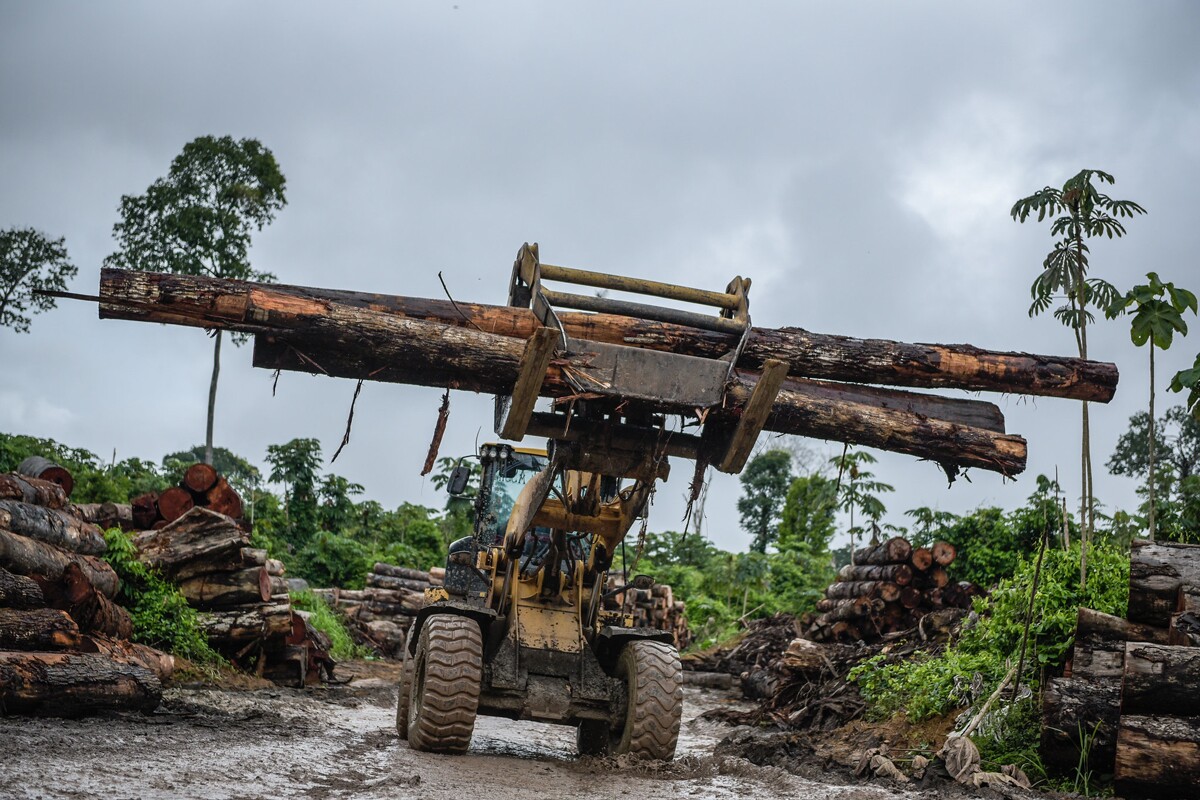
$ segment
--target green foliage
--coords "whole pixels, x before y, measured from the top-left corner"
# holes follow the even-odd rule
[[[1185,405],[1186,409],[1193,419],[1200,421],[1200,355],[1197,356],[1191,368],[1178,372],[1172,379],[1169,386],[1169,390],[1176,393],[1182,393],[1186,388],[1189,392]]]
[[[309,542],[318,528],[318,518],[316,485],[321,462],[321,448],[318,440],[311,438],[296,438],[283,445],[268,445],[266,460],[272,467],[267,480],[285,485],[285,515],[287,519],[286,529],[280,532],[281,537],[295,550],[300,550]]]
[[[782,512],[777,546],[780,551],[802,549],[811,553],[826,553],[836,530],[837,488],[835,482],[819,474],[795,477],[789,486]]]
[[[67,287],[67,280],[77,275],[77,268],[69,262],[64,238],[53,240],[32,228],[0,230],[0,327],[12,328],[16,333],[28,333],[31,321],[29,314],[50,310],[55,307],[55,299],[35,293],[39,291],[64,291]]]
[[[1173,283],[1161,281],[1154,271],[1147,274],[1148,284],[1134,286],[1127,294],[1111,303],[1105,312],[1111,319],[1132,309],[1131,340],[1137,346],[1141,347],[1149,342],[1151,346],[1166,350],[1171,346],[1175,332],[1187,335],[1187,324],[1183,317],[1185,311],[1197,312],[1197,298],[1193,293],[1185,289],[1175,287]]]
[[[331,643],[330,653],[335,659],[342,660],[365,658],[372,653],[369,649],[355,643],[341,618],[322,600],[310,591],[304,590],[290,593],[292,607],[310,613],[309,621],[313,627],[329,636]]]
[[[202,665],[219,665],[224,660],[209,645],[206,637],[198,623],[197,612],[191,607],[175,585],[166,581],[154,571],[136,559],[136,549],[129,535],[117,529],[105,532],[107,549],[103,557],[113,568],[120,579],[121,587],[117,600],[128,610],[133,622],[133,637],[135,641],[165,650]]]
[[[877,495],[894,491],[891,485],[875,480],[872,472],[865,469],[864,465],[875,463],[876,459],[867,451],[846,451],[842,455],[831,459],[830,463],[838,469],[840,490],[839,507],[850,514],[850,550],[855,548],[857,539],[865,532],[865,528],[855,524],[855,512],[871,521],[873,532],[879,532],[878,523],[887,509]]]
[[[262,486],[262,476],[260,470],[248,461],[223,447],[213,447],[211,464],[244,499]],[[162,460],[163,472],[170,478],[172,483],[178,483],[187,467],[204,460],[206,446],[198,445],[188,450],[175,452],[164,456]]]
[[[343,535],[327,531],[319,531],[299,552],[296,559],[296,573],[318,586],[336,586],[346,588],[362,588],[365,577],[373,563],[372,553],[361,543]]]
[[[875,718],[885,718],[903,710],[913,722],[950,712],[966,702],[958,686],[969,684],[975,672],[982,676],[986,686],[994,688],[1015,661],[1021,646],[1035,568],[1036,555],[1021,559],[1012,577],[1003,579],[988,599],[976,603],[981,619],[943,653],[889,663],[884,655],[858,665],[851,673]],[[1046,549],[1029,634],[1024,681],[1035,682],[1043,667],[1061,666],[1073,641],[1077,611],[1080,605],[1123,617],[1128,601],[1128,553],[1100,543],[1090,548],[1087,588],[1079,590],[1079,544],[1067,549]]]
[[[774,541],[778,533],[777,529],[791,481],[791,455],[785,450],[769,450],[754,457],[739,476],[743,493],[737,504],[741,525],[752,536],[751,551],[765,554],[767,546]]]
[[[50,439],[42,439],[29,436],[0,433],[0,472],[11,472],[26,458],[33,455],[44,457],[68,469],[76,481],[71,500],[77,503],[95,503],[104,502],[127,503],[133,497],[148,491],[161,491],[171,484],[153,464],[134,458],[106,465],[96,455],[84,449],[68,447]]]

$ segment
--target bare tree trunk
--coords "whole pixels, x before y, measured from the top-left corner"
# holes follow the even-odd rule
[[[222,331],[218,329],[215,334],[213,365],[208,399],[206,433],[204,463],[209,465],[213,464],[213,435],[215,406],[220,366],[220,353],[222,337]]]
[[[1150,382],[1149,405],[1149,448],[1148,453],[1149,475],[1149,541],[1155,541],[1156,532],[1155,464],[1154,459],[1155,431],[1155,376],[1154,343],[1152,337],[1149,341],[1150,351]]]

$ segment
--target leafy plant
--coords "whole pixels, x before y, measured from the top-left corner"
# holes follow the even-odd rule
[[[63,237],[54,240],[31,228],[11,228],[0,232],[0,327],[12,328],[17,334],[29,332],[31,320],[29,314],[48,310],[55,307],[55,299],[37,292],[42,291],[61,291],[66,289],[66,281],[76,276],[78,271],[69,261]]]
[[[335,659],[344,660],[364,658],[371,654],[369,649],[355,643],[342,620],[329,605],[310,591],[304,590],[290,592],[290,598],[293,608],[309,612],[309,621],[313,627],[329,636],[331,643],[330,653]]]
[[[742,528],[752,535],[751,550],[758,553],[765,553],[768,546],[776,539],[781,515],[792,478],[791,469],[791,454],[784,450],[769,450],[754,457],[739,476],[743,493],[736,504]]]
[[[1200,421],[1200,355],[1197,355],[1195,362],[1191,368],[1178,372],[1172,379],[1169,386],[1170,391],[1177,393],[1183,392],[1185,389],[1190,390],[1187,399],[1185,407],[1195,420]]]

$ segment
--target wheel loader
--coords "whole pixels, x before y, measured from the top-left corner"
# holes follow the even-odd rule
[[[574,726],[580,755],[628,754],[669,761],[675,753],[682,709],[681,662],[670,633],[634,626],[631,614],[604,609],[607,577],[618,548],[638,520],[644,518],[657,481],[667,479],[671,455],[695,460],[697,481],[709,464],[730,473],[742,470],[784,375],[770,363],[738,417],[727,416],[722,400],[740,348],[720,358],[704,358],[572,337],[557,319],[560,307],[595,313],[596,325],[611,313],[743,335],[749,330],[747,279],[737,278],[721,293],[541,264],[535,246],[525,245],[513,267],[508,303],[531,308],[544,325],[528,340],[513,393],[496,399],[496,432],[503,439],[519,442],[528,435],[547,438],[545,450],[495,441],[460,461],[447,482],[451,495],[463,496],[473,471],[466,460],[479,459],[472,533],[449,547],[444,586],[430,589],[408,635],[397,710],[397,729],[414,749],[447,753],[467,751],[477,714]],[[719,308],[716,315],[607,297],[547,289],[543,281],[563,282]],[[534,412],[534,402],[547,379],[566,381],[574,391],[547,412]],[[573,368],[556,367],[555,354],[570,354]],[[649,589],[653,578],[638,575],[631,585]]]

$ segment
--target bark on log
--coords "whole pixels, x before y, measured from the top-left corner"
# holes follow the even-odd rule
[[[178,582],[208,574],[234,572],[258,566],[264,566],[267,560],[266,550],[255,548],[243,547],[236,551],[230,549],[210,558],[187,562],[179,566],[174,572],[174,580]]]
[[[1121,700],[1121,714],[1187,716],[1200,716],[1200,692],[1195,691],[1200,684],[1200,648],[1181,647],[1143,642],[1127,642],[1125,646],[1124,671]]]
[[[176,576],[184,564],[211,563],[232,557],[248,544],[248,536],[226,516],[206,508],[197,507],[159,530],[145,533],[135,539],[139,560],[162,571],[168,577]]]
[[[263,563],[268,574],[274,577],[282,576],[285,574],[286,570],[285,566],[282,561],[275,559],[266,559]]]
[[[769,329],[753,328],[737,366],[759,370],[767,359],[783,359],[793,375],[864,383],[991,390],[1106,402],[1113,396],[1118,376],[1115,365],[1077,359],[988,351],[966,345],[912,344],[811,333],[797,328]],[[130,319],[260,332],[262,326],[254,313],[262,307],[255,293],[269,290],[277,300],[276,307],[300,314],[320,313],[320,309],[333,304],[405,319],[480,330],[527,341],[540,324],[530,309],[279,285],[256,284],[207,278],[103,269],[100,284],[100,318]],[[613,315],[565,312],[559,315],[568,333],[574,337],[714,357],[730,352],[738,343],[732,335]]]
[[[1189,587],[1200,592],[1200,545],[1194,545],[1136,540],[1132,544],[1130,556],[1130,589],[1128,617],[1131,621],[1167,628],[1172,614],[1178,610],[1180,588]]]
[[[1043,689],[1043,721],[1041,751],[1045,763],[1064,769],[1072,769],[1080,765],[1081,753],[1080,749],[1081,733],[1094,736],[1085,768],[1100,773],[1110,773],[1116,747],[1117,727],[1119,716],[1120,683],[1116,680],[1096,681],[1072,678],[1050,678]]]
[[[1168,644],[1167,632],[1163,629],[1153,626],[1134,623],[1122,618],[1080,606],[1077,613],[1076,638],[1095,637],[1101,640],[1113,642],[1138,641]]]
[[[132,620],[127,611],[108,598],[95,587],[78,564],[69,564],[64,568],[62,580],[64,591],[57,606],[69,613],[82,631],[105,634],[121,639],[130,639],[132,635]]]
[[[167,489],[159,495],[157,503],[160,516],[168,522],[176,520],[193,507],[195,502],[191,494],[187,489],[176,486]]]
[[[853,554],[852,563],[856,565],[873,565],[900,564],[908,561],[912,551],[912,547],[908,540],[902,537],[894,537],[878,545],[870,545],[859,549]]]
[[[0,529],[0,567],[21,575],[42,577],[51,582],[60,582],[66,567],[71,564],[77,564],[91,583],[108,598],[114,597],[119,589],[119,581],[117,575],[107,563],[94,557],[69,552],[33,539]]]
[[[430,573],[419,570],[396,566],[377,561],[372,568],[372,572],[376,574],[428,583],[430,580]]]
[[[1200,783],[1200,717],[1156,717],[1124,714],[1121,718],[1116,748],[1114,777],[1117,791],[1124,797],[1193,798]]]
[[[1124,643],[1086,639],[1077,640],[1072,650],[1069,673],[1066,677],[1091,680],[1122,680],[1124,668]]]
[[[900,588],[894,583],[883,581],[848,581],[831,584],[826,591],[826,597],[830,599],[839,599],[852,598],[860,596],[878,597],[886,602],[894,601],[899,598]]]
[[[1168,643],[1174,645],[1196,647],[1200,646],[1200,614],[1194,611],[1186,611],[1172,615],[1170,627],[1168,631]]]
[[[208,464],[200,462],[189,467],[185,472],[181,482],[183,487],[196,495],[204,495],[217,483],[219,476],[215,468]]]
[[[938,541],[931,545],[935,563],[944,567],[948,566],[956,560],[957,551],[953,544],[943,541]]]
[[[65,492],[59,484],[49,481],[13,473],[0,474],[0,499],[10,500],[57,509],[65,509],[69,502]]]
[[[40,456],[29,456],[18,465],[16,472],[22,475],[51,482],[60,486],[65,494],[69,498],[73,490],[74,480],[69,470]]]
[[[184,580],[179,583],[179,589],[191,605],[205,609],[218,609],[270,601],[274,587],[265,567],[259,566],[233,572],[208,574]]]
[[[138,530],[150,530],[159,519],[157,504],[158,494],[154,491],[137,496],[131,500],[131,511],[133,522]]]
[[[706,688],[727,690],[733,687],[733,676],[727,673],[703,672],[684,670],[682,674],[683,684],[702,688]]]
[[[66,509],[69,514],[103,529],[118,528],[126,532],[137,530],[133,517],[133,510],[130,504],[103,503],[72,504]]]
[[[0,652],[0,714],[24,713],[54,716],[75,716],[105,710],[128,710],[153,711],[161,701],[162,685],[156,674],[141,665],[98,653],[52,653]]]
[[[442,585],[444,583],[445,575],[445,567],[435,566],[428,569],[431,584],[438,586]]]
[[[368,573],[366,580],[366,584],[371,587],[398,590],[402,589],[417,592],[422,592],[431,585],[426,582],[418,581],[384,575],[376,573]]]
[[[151,647],[121,639],[117,639],[101,634],[94,633],[84,636],[81,647],[84,652],[93,652],[103,654],[119,661],[142,665],[156,675],[165,684],[172,677],[175,666],[174,656]]]
[[[45,606],[46,602],[40,586],[32,579],[22,575],[16,575],[0,567],[0,606],[18,609],[40,608]]]
[[[313,590],[332,604],[341,603],[361,603],[365,601],[372,601],[406,607],[414,611],[424,607],[424,593],[401,589],[397,590],[374,588],[369,588],[362,590]]]
[[[178,324],[191,324],[289,336],[282,361],[272,367],[487,392],[508,393],[516,381],[525,344],[523,340],[337,304],[299,299],[268,287],[177,279],[181,276],[105,270],[100,294],[109,302],[101,303],[101,316],[122,316]],[[1024,469],[1025,443],[1021,438],[877,405],[831,400],[804,394],[802,389],[784,387],[765,426],[768,430],[825,438],[907,453],[945,465],[972,466],[1013,475]],[[727,395],[734,413],[745,405],[756,378],[741,372]],[[542,387],[542,394],[552,396],[575,393],[554,365]],[[576,372],[587,372],[586,358],[572,363]],[[1005,392],[1016,389],[1006,378],[1000,381]],[[354,344],[338,344],[349,335]]]
[[[0,528],[84,555],[97,555],[103,553],[106,548],[103,532],[96,526],[73,517],[63,511],[11,500],[0,500]]]
[[[0,607],[0,650],[57,650],[78,648],[82,640],[79,628],[74,620],[64,611],[46,608],[39,608],[22,610]]]
[[[884,581],[894,583],[901,587],[909,585],[913,580],[913,569],[907,564],[891,564],[887,565],[846,565],[839,570],[838,581]]]
[[[818,616],[814,624],[820,627],[825,627],[841,621],[855,621],[882,607],[882,601],[874,600],[867,598],[856,598]]]
[[[221,648],[240,647],[248,642],[265,642],[269,640],[282,640],[290,633],[292,624],[290,604],[264,604],[264,605],[221,612],[214,611],[200,612],[198,616],[200,624],[212,644]]]

